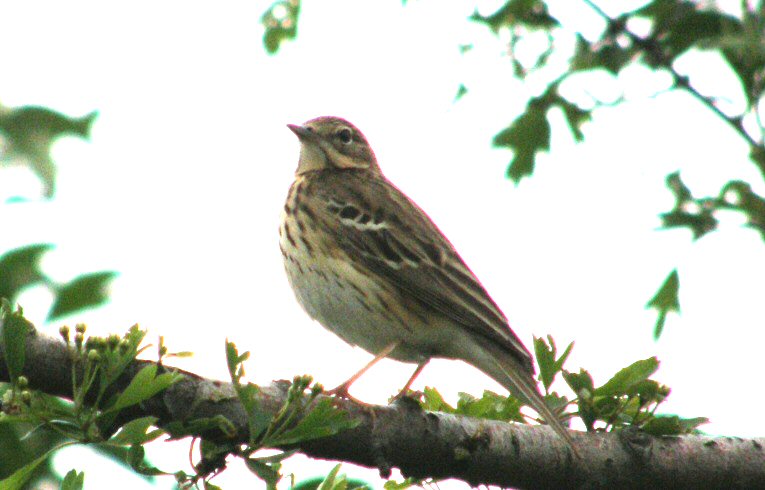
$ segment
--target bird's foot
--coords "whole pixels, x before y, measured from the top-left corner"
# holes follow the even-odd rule
[[[397,394],[389,399],[389,404],[398,403],[396,402],[410,400],[418,402],[421,400],[424,395],[424,393],[420,391],[416,391],[405,388]]]
[[[353,397],[349,392],[350,383],[342,383],[342,384],[330,390],[323,392],[327,395],[333,396],[339,398],[350,400],[356,404],[367,407],[372,405]]]

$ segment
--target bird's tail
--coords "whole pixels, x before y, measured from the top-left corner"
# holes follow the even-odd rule
[[[475,356],[471,356],[470,362],[499,383],[517,397],[532,407],[554,430],[571,447],[575,454],[579,455],[575,444],[568,430],[559,419],[547,405],[539,391],[532,371],[524,364],[497,345],[490,342],[483,342],[479,340],[480,348],[484,354],[478,360]]]

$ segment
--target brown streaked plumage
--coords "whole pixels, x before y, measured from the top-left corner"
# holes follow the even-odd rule
[[[384,357],[417,364],[417,369],[402,391],[406,391],[427,362],[434,357],[462,360],[478,368],[530,405],[573,447],[571,436],[545,403],[535,383],[532,357],[510,327],[504,315],[438,228],[422,210],[383,176],[373,152],[362,133],[350,123],[338,117],[321,117],[309,121],[302,126],[288,125],[301,141],[300,161],[285,204],[280,233],[280,245],[288,278],[299,302],[311,317],[352,345],[357,345],[376,356],[373,361],[333,392],[347,396],[348,387],[373,364]]]

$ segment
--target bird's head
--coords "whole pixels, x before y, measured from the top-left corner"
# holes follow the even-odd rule
[[[301,148],[300,157],[297,174],[328,168],[343,169],[368,169],[376,173],[380,173],[376,158],[364,135],[353,125],[342,118],[330,116],[325,116],[310,120],[302,125],[295,125],[289,124],[288,128],[294,132],[300,140]]]

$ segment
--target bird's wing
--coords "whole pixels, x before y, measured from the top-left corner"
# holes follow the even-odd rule
[[[464,326],[473,333],[496,343],[512,355],[533,373],[532,357],[510,327],[505,317],[478,280],[430,218],[398,189],[382,177],[370,178],[362,172],[345,171],[329,173],[319,187],[318,194],[325,207],[320,210],[328,225],[336,227],[338,245],[352,260],[361,262],[373,273],[392,284],[427,307],[440,313]]]

